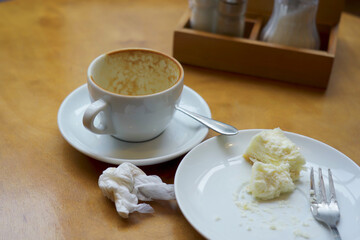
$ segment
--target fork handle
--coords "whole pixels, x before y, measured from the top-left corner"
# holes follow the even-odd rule
[[[336,226],[329,226],[335,240],[341,240],[340,234]]]

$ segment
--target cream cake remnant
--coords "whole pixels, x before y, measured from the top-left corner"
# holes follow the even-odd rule
[[[265,130],[254,136],[251,140],[250,144],[246,150],[244,154],[245,159],[251,162],[257,162],[270,163],[278,166],[283,163],[289,163],[289,170],[292,180],[298,180],[301,169],[302,170],[305,163],[305,160],[298,148],[289,138],[288,139],[280,128],[276,128],[272,130]]]
[[[272,130],[265,130],[256,135],[251,139],[250,143],[243,156],[247,160],[253,164],[250,182],[248,189],[254,197],[265,200],[276,198],[282,193],[291,192],[295,189],[294,181],[298,180],[300,175],[300,171],[304,168],[305,160],[298,148],[289,138],[288,139],[280,128],[276,128]]]
[[[251,192],[254,197],[264,200],[272,199],[278,197],[282,193],[291,192],[296,188],[290,176],[288,163],[283,163],[279,165],[269,164],[264,163],[260,162],[255,162],[253,165],[250,183],[248,187],[249,192]]]

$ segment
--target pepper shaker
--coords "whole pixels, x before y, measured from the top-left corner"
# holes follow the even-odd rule
[[[216,33],[232,36],[238,37],[242,37],[244,33],[245,21],[245,15],[247,4],[247,0],[220,0],[218,7],[218,15],[216,27]]]

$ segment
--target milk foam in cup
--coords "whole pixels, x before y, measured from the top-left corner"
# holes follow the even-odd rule
[[[137,142],[149,140],[154,138],[161,134],[166,128],[172,119],[175,109],[175,105],[180,101],[180,97],[183,87],[184,70],[179,62],[175,59],[163,53],[151,49],[135,48],[114,51],[101,55],[94,60],[90,65],[88,69],[88,77],[87,82],[91,103],[86,110],[83,117],[83,123],[86,128],[96,134],[108,134],[125,141]]]

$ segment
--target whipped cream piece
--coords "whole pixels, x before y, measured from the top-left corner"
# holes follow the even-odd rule
[[[270,163],[275,165],[279,165],[283,163],[288,163],[291,177],[293,180],[297,180],[299,177],[300,171],[303,170],[305,163],[306,163],[304,158],[300,152],[298,147],[288,138],[285,135],[283,131],[279,128],[276,128],[272,130],[265,130],[256,135],[252,138],[250,143],[244,154],[244,158],[249,161],[254,162],[259,161],[265,163]]]
[[[105,170],[99,177],[98,184],[104,196],[105,196],[115,203],[116,209],[119,215],[124,218],[128,218],[129,214],[135,211],[142,213],[153,213],[154,209],[149,204],[143,203],[138,203],[139,200],[143,201],[162,200],[168,200],[175,199],[174,187],[173,184],[167,184],[162,182],[161,178],[155,175],[147,176],[141,169],[130,163],[125,162],[118,166],[117,168],[111,167]]]
[[[292,180],[290,176],[288,163],[283,163],[278,166],[272,164],[268,164],[260,162],[254,162],[252,169],[252,173],[250,183],[248,189],[254,197],[265,200],[272,199],[280,196],[281,193],[291,192],[295,189],[295,185]]]

